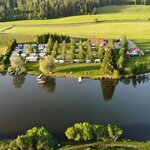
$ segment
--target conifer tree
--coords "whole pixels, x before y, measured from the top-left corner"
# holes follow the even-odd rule
[[[108,75],[112,75],[114,70],[116,69],[116,65],[114,59],[114,53],[112,49],[108,49],[105,53],[101,68],[101,72],[104,74]]]
[[[64,60],[66,56],[66,44],[65,40],[62,44],[62,55],[61,55]]]
[[[83,44],[81,40],[79,43],[79,60],[82,61],[83,61],[84,57],[84,53]]]
[[[47,55],[51,55],[51,54],[53,47],[53,42],[52,38],[49,38],[47,45]]]

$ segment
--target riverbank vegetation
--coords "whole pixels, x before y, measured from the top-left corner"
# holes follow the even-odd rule
[[[1,140],[0,143],[0,149],[3,150],[23,150],[28,149],[35,150],[33,149],[42,150],[48,150],[52,149],[63,150],[85,150],[89,149],[89,150],[93,149],[98,150],[98,149],[107,150],[149,150],[150,148],[150,143],[148,142],[133,142],[129,140],[125,140],[117,141],[120,136],[121,136],[123,132],[121,129],[114,125],[109,125],[105,126],[98,124],[93,124],[93,125],[87,122],[83,122],[85,123],[80,123],[74,124],[74,126],[67,129],[65,133],[69,141],[59,141],[54,138],[51,133],[50,133],[43,127],[39,128],[35,127],[29,130],[24,134],[23,135],[19,135],[16,139],[12,140]]]

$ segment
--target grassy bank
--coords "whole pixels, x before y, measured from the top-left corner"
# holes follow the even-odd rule
[[[150,150],[150,142],[122,142],[108,143],[110,144],[106,143],[102,143],[98,142],[98,143],[80,144],[74,145],[68,144],[65,146],[59,149],[60,150]]]

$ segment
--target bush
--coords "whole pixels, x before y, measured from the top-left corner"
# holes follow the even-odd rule
[[[9,73],[13,71],[14,71],[16,70],[11,67],[8,67],[8,71]]]
[[[2,63],[7,64],[9,63],[9,57],[8,56],[4,56],[2,62]]]
[[[0,67],[0,72],[4,72],[6,70],[6,66],[3,64],[1,64]]]
[[[94,23],[98,23],[98,18],[95,18],[94,21]]]
[[[132,73],[135,75],[139,74],[143,72],[145,72],[145,71],[147,68],[147,66],[145,62],[142,62],[136,61],[135,65],[132,67]]]
[[[2,61],[4,56],[1,54],[0,55],[0,61]]]

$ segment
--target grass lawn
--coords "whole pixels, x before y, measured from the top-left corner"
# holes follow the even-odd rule
[[[37,62],[29,62],[31,63],[26,63],[25,66],[27,70],[27,73],[30,74],[39,75],[40,74],[39,67],[39,63]]]
[[[79,64],[65,63],[63,64],[55,64],[55,67],[53,71],[54,76],[58,76],[61,77],[65,76],[72,77],[81,77],[79,76],[85,77],[89,77],[93,78],[99,76],[100,64],[93,63],[91,64],[84,64],[86,63]],[[26,67],[28,71],[26,72],[29,74],[36,74],[36,75],[40,74],[39,67],[39,63],[37,62],[31,62],[29,63],[28,63],[24,66]]]
[[[53,71],[55,76],[62,76],[77,77],[92,77],[90,78],[94,77],[92,78],[99,76],[100,72],[99,73],[100,69],[100,64],[93,63],[89,64],[84,63],[78,64],[67,63],[63,64],[57,64],[54,70]]]

